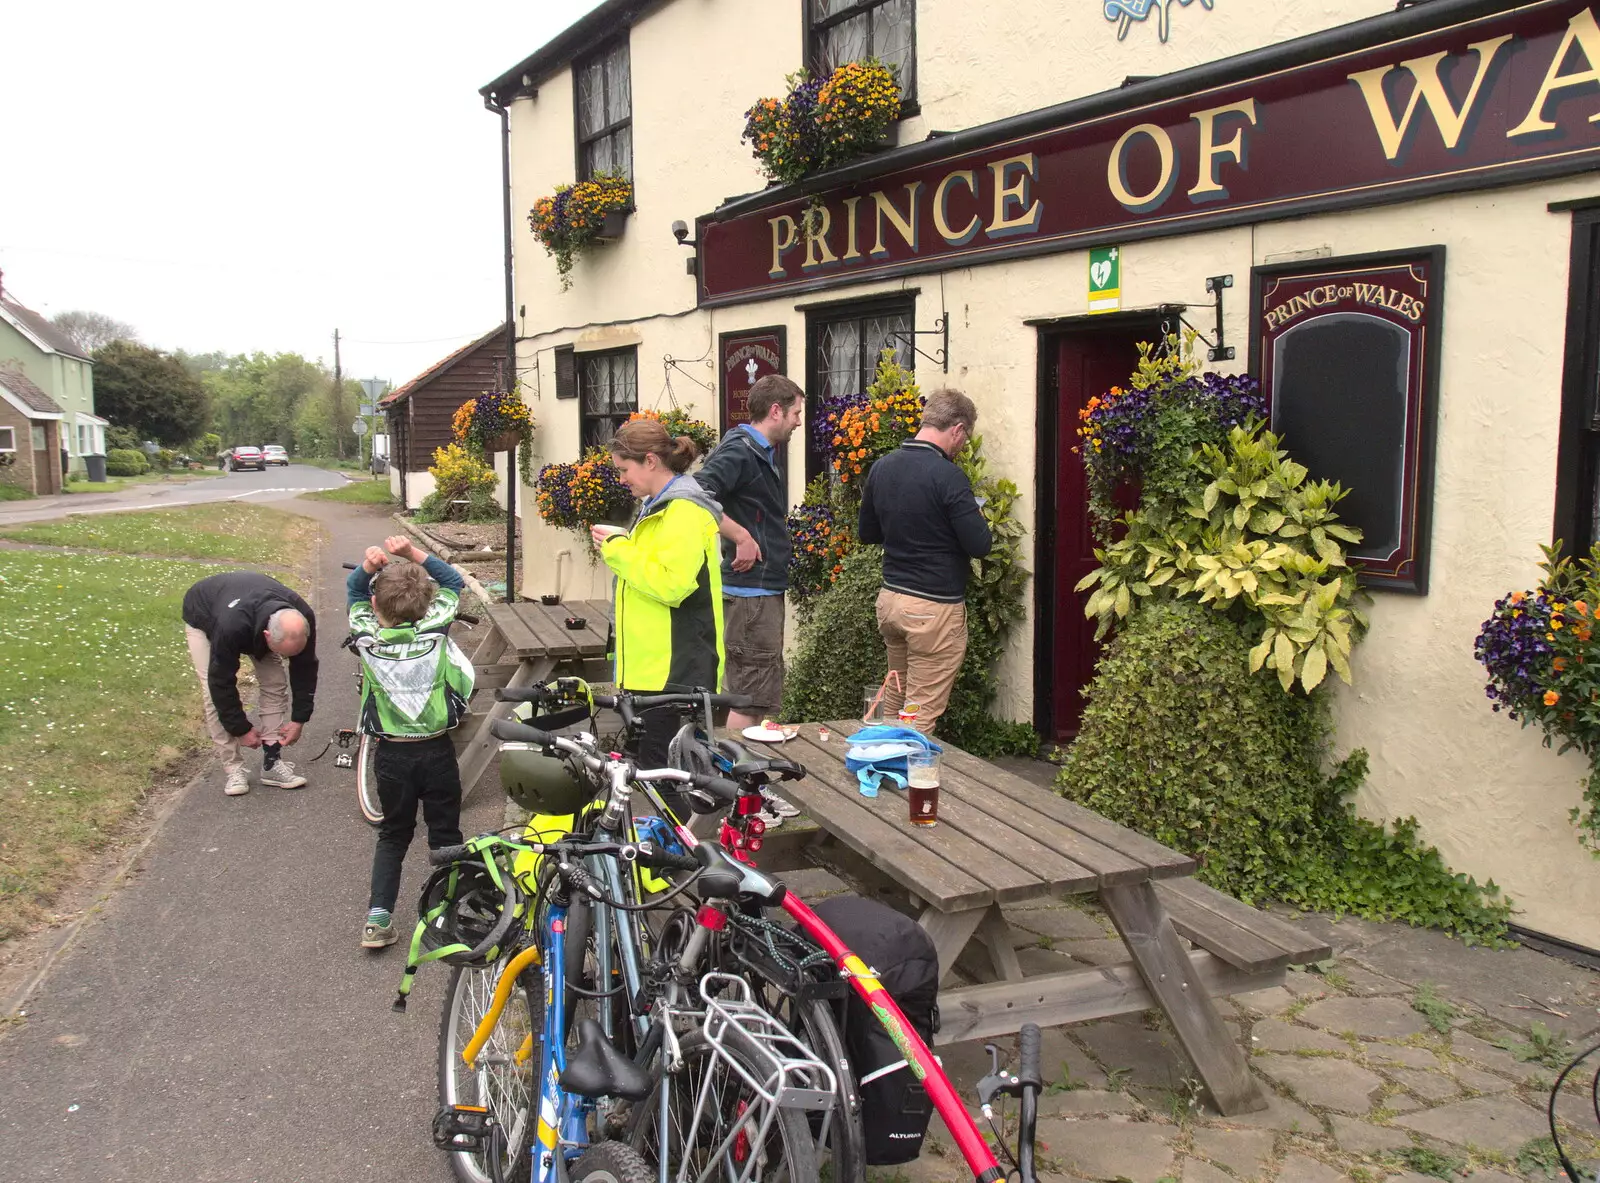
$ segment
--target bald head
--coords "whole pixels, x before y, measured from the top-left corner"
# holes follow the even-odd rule
[[[295,609],[285,608],[273,613],[269,618],[265,635],[269,649],[282,657],[294,657],[305,649],[309,636],[309,625],[304,615]]]

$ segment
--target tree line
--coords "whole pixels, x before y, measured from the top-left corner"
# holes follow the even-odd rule
[[[225,354],[158,350],[141,343],[134,328],[98,313],[71,311],[52,317],[53,323],[94,359],[95,411],[122,432],[209,460],[201,445],[208,432],[221,438],[221,446],[278,444],[300,457],[339,458],[358,456],[358,439],[350,429],[364,395],[359,381],[345,378],[336,392],[332,373],[320,363],[294,353]]]

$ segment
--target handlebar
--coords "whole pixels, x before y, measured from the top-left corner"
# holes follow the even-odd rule
[[[586,766],[597,770],[607,763],[587,745],[570,737],[555,735],[529,725],[498,718],[490,723],[491,734],[504,742],[519,742],[566,753],[582,759]],[[684,783],[708,793],[724,803],[732,804],[742,791],[736,782],[709,774],[693,773],[674,768],[643,769],[634,767],[631,779],[651,783],[666,781]]]
[[[434,866],[442,866],[460,859],[469,853],[469,847],[464,843],[430,849],[429,855],[430,864]]]

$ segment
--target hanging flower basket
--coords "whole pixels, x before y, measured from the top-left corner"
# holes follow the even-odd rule
[[[671,438],[687,436],[695,443],[698,453],[703,459],[718,445],[717,431],[707,422],[693,418],[683,408],[673,407],[665,411],[650,409],[636,412],[630,416],[629,421],[645,419],[655,420],[661,423]]]
[[[454,414],[452,424],[455,440],[470,451],[483,455],[516,450],[523,483],[533,483],[531,443],[534,424],[529,408],[516,391],[507,391],[489,391],[463,404]]]
[[[632,208],[633,192],[631,182],[619,174],[599,172],[590,180],[557,187],[553,196],[538,198],[529,214],[530,229],[555,260],[563,292],[571,287],[571,271],[579,254],[596,242],[611,241],[621,236],[627,212]]]
[[[486,452],[496,452],[513,451],[520,445],[522,438],[521,433],[515,430],[508,430],[485,440],[484,447]]]
[[[748,142],[765,175],[778,184],[791,184],[813,172],[840,165],[860,155],[886,146],[901,107],[901,92],[895,68],[871,59],[842,64],[824,79],[812,79],[804,69],[788,76],[789,92],[782,98],[761,98],[745,113],[746,125],[740,140]]]

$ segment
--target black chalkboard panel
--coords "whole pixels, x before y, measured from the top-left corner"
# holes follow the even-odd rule
[[[1363,542],[1350,553],[1363,564],[1363,580],[1371,585],[1425,593],[1432,485],[1432,450],[1443,247],[1416,251],[1257,269],[1253,275],[1251,364],[1270,400],[1272,424],[1288,451],[1317,478],[1338,481],[1349,493],[1340,506],[1341,517],[1364,532]]]

